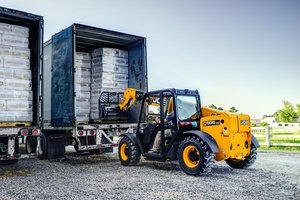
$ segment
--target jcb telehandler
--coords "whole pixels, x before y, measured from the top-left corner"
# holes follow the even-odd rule
[[[178,160],[181,168],[185,173],[196,176],[210,172],[215,160],[219,161],[225,160],[228,165],[234,168],[246,168],[250,166],[254,163],[257,154],[256,150],[259,144],[256,138],[251,134],[250,125],[250,117],[247,115],[230,113],[203,107],[201,107],[200,98],[197,90],[188,90],[166,89],[162,90],[149,92],[144,94],[141,102],[142,104],[137,128],[129,130],[121,136],[119,143],[119,157],[121,164],[126,166],[135,165],[139,163],[141,155],[147,160],[163,161],[170,160]],[[157,154],[150,151],[156,136],[160,130],[161,136],[160,150]],[[174,117],[173,120],[168,123],[164,120],[171,112]],[[167,137],[165,133],[167,129],[171,129],[172,137]],[[155,123],[155,119],[160,123]]]

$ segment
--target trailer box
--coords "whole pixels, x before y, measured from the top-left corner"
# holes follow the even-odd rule
[[[128,60],[129,64],[128,77],[128,86],[143,91],[148,91],[147,79],[146,44],[146,38],[132,35],[79,24],[74,24],[69,27],[52,36],[52,38],[44,44],[44,64],[43,79],[44,83],[43,96],[44,101],[43,112],[44,128],[51,127],[67,127],[74,128],[78,123],[76,114],[75,103],[76,93],[74,83],[75,85],[75,73],[76,69],[75,64],[75,58],[76,52],[85,52],[89,53],[98,48],[115,48],[128,51]],[[137,123],[139,112],[139,105],[135,105],[128,113],[130,121],[127,122]]]
[[[0,148],[1,146],[0,160],[5,160],[5,155],[7,159],[12,158],[17,158],[18,148],[18,134],[22,128],[36,127],[40,127],[41,123],[41,107],[42,103],[41,89],[43,54],[43,17],[29,13],[6,8],[0,7],[0,54],[1,78],[0,85],[1,94],[0,102],[1,112],[0,119]],[[30,133],[24,130],[23,135],[25,136]]]

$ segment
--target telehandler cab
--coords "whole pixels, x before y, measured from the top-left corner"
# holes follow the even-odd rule
[[[121,136],[119,143],[119,157],[121,164],[126,166],[137,165],[140,160],[141,155],[147,160],[163,161],[172,160],[178,160],[181,168],[185,173],[196,176],[210,172],[215,160],[219,161],[225,160],[228,165],[234,168],[246,168],[253,164],[257,155],[256,150],[259,144],[256,138],[251,134],[250,125],[250,117],[247,115],[230,113],[203,107],[201,108],[200,98],[197,90],[188,90],[166,89],[162,90],[149,92],[143,95],[139,121],[136,129],[131,129]],[[155,153],[150,151],[156,136],[160,130],[161,136],[160,151]],[[168,123],[164,120],[172,111],[174,116],[173,120]],[[167,137],[165,133],[167,129],[171,129],[172,137]],[[159,124],[154,122],[159,120]]]

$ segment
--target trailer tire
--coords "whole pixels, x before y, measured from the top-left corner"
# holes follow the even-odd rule
[[[36,153],[37,147],[37,137],[35,137],[27,136],[26,138],[25,147],[26,153],[30,154],[32,153]]]
[[[11,165],[16,163],[20,160],[16,159],[12,159],[14,160],[2,160],[0,161],[0,165]]]
[[[245,156],[245,160],[237,160],[229,159],[225,160],[228,165],[233,168],[240,169],[248,168],[249,167],[253,164],[254,164],[255,161],[257,156],[257,152],[256,147],[252,144],[251,146],[250,155],[246,157]]]
[[[37,138],[40,140],[40,144],[37,148],[36,155],[37,153],[37,158],[41,160],[47,159],[48,158],[47,153],[47,138],[45,134],[43,134],[39,137],[41,138]]]

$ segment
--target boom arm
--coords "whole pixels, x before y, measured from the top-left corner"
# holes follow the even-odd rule
[[[141,101],[143,94],[144,93],[133,88],[127,88],[124,93],[124,95],[122,99],[122,101],[118,106],[119,109],[124,111],[128,111],[133,104],[137,101]]]

